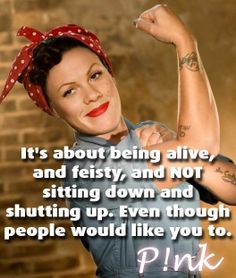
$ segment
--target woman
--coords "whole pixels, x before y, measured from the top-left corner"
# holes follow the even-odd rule
[[[187,227],[191,228],[199,225],[198,219],[170,219],[164,213],[161,219],[146,219],[129,217],[122,220],[119,216],[119,207],[125,204],[132,208],[142,207],[147,208],[157,207],[164,212],[166,207],[177,200],[164,200],[158,196],[162,188],[177,186],[183,190],[189,188],[189,184],[185,182],[172,180],[168,174],[168,169],[173,166],[200,166],[204,165],[206,173],[203,178],[204,185],[208,187],[225,202],[235,203],[235,186],[233,186],[233,179],[223,182],[215,170],[220,168],[231,173],[235,173],[235,167],[227,162],[218,161],[212,164],[201,161],[190,161],[176,162],[169,161],[164,158],[169,149],[174,149],[178,146],[187,146],[193,149],[206,149],[212,154],[219,154],[219,130],[217,110],[211,89],[199,57],[196,41],[178,17],[165,5],[158,5],[140,15],[139,19],[135,21],[135,26],[163,42],[175,44],[179,65],[179,112],[177,132],[177,137],[157,145],[155,135],[149,135],[147,150],[160,150],[163,155],[163,163],[167,170],[166,179],[153,182],[146,180],[142,180],[137,183],[127,178],[123,183],[116,183],[119,188],[133,188],[138,187],[155,189],[157,193],[157,200],[141,200],[104,199],[98,204],[92,204],[97,207],[106,207],[113,215],[101,222],[86,216],[84,212],[91,204],[86,200],[68,199],[70,207],[80,207],[84,214],[81,220],[74,225],[88,227],[106,226],[113,224],[118,227],[124,222],[128,231],[126,237],[109,238],[84,236],[82,240],[86,248],[90,250],[98,267],[97,271],[98,277],[142,277],[140,269],[141,262],[138,256],[139,249],[155,246],[159,249],[158,260],[149,265],[144,271],[144,277],[197,277],[199,273],[198,269],[190,271],[188,263],[184,262],[176,270],[175,263],[176,255],[182,256],[189,253],[193,260],[193,265],[197,263],[198,241],[193,237],[171,240],[171,235],[168,229],[170,226]],[[80,27],[74,25],[56,28],[44,34],[28,28],[22,28],[18,33],[31,39],[33,43],[24,48],[13,67],[3,92],[1,100],[5,97],[17,79],[23,83],[31,98],[49,114],[62,118],[76,131],[76,144],[74,149],[80,148],[85,149],[104,147],[107,157],[106,161],[95,161],[84,160],[79,164],[80,168],[89,168],[92,164],[97,168],[102,168],[108,167],[125,169],[128,178],[134,168],[157,168],[155,164],[147,164],[143,161],[113,161],[109,156],[110,146],[115,146],[118,150],[131,149],[135,146],[141,147],[140,142],[135,130],[143,124],[135,126],[122,116],[120,100],[110,62],[100,45],[99,41],[96,36]],[[163,227],[166,233],[164,237],[131,237],[131,225],[139,222],[142,227],[146,223],[152,227]],[[63,186],[70,186],[75,183],[80,187],[90,188],[95,187],[100,188],[102,193],[111,186],[111,182],[107,180],[77,181],[69,173]],[[199,207],[199,200],[198,191],[194,189],[193,197],[189,200],[184,198],[179,201],[182,208],[190,207],[195,208]],[[68,169],[72,169],[78,162],[74,160],[65,161]],[[167,265],[165,261],[167,248],[171,249]],[[227,186],[227,191],[222,189],[222,182]],[[156,132],[156,127],[150,127],[150,130]]]

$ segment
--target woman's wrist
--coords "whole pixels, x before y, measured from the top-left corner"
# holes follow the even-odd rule
[[[189,53],[196,52],[197,52],[197,42],[193,35],[189,34],[186,35],[181,37],[175,44],[178,57],[182,57]]]

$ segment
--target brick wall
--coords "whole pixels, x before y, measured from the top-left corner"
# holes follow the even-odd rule
[[[49,239],[43,242],[35,240],[24,240],[16,239],[10,242],[3,242],[2,237],[3,226],[46,226],[50,220],[40,219],[15,219],[5,218],[5,209],[12,206],[16,203],[26,207],[31,206],[45,205],[49,203],[43,200],[41,196],[42,189],[54,182],[33,181],[32,172],[34,168],[39,167],[57,168],[61,164],[50,160],[44,163],[36,160],[32,162],[21,162],[20,157],[20,147],[37,146],[48,150],[66,145],[71,145],[73,141],[72,133],[65,124],[55,118],[49,117],[35,107],[20,85],[17,85],[14,90],[4,102],[0,109],[1,118],[0,123],[1,128],[0,135],[0,190],[1,194],[0,199],[1,238],[0,249],[0,276],[8,278],[18,277],[27,278],[65,278],[82,277],[87,278],[95,277],[93,262],[78,240],[68,237],[64,240],[57,240]],[[37,27],[45,30],[55,24],[60,24],[60,18],[64,18],[63,6],[59,6],[61,1],[7,1],[0,1],[0,72],[1,86],[7,74],[12,61],[25,41],[21,39],[16,39],[15,34],[17,29],[24,24]],[[57,225],[69,227],[70,222],[65,220],[56,220]],[[54,7],[56,2],[58,7],[58,12]]]
[[[23,25],[27,25],[38,28],[43,31],[57,25],[68,23],[77,23],[86,26],[99,34],[112,59],[121,94],[125,115],[134,121],[149,119],[155,119],[164,122],[174,128],[176,115],[176,73],[173,69],[175,65],[175,54],[173,49],[162,45],[156,46],[156,42],[135,31],[132,25],[132,19],[145,9],[154,5],[157,1],[150,1],[134,0],[130,1],[120,0],[115,1],[105,0],[85,1],[67,0],[0,0],[0,83],[1,87],[10,67],[11,63],[21,47],[27,41],[15,37],[16,30]],[[41,198],[42,189],[53,182],[33,181],[32,172],[35,167],[60,167],[54,161],[48,160],[46,162],[34,161],[21,162],[20,157],[20,147],[38,146],[49,150],[73,144],[73,133],[66,125],[59,120],[48,116],[35,107],[20,85],[17,85],[0,107],[0,215],[1,231],[0,254],[0,277],[11,278],[86,278],[95,277],[93,263],[89,255],[84,249],[79,241],[69,237],[64,240],[48,240],[42,243],[35,240],[15,240],[8,242],[2,241],[2,232],[3,226],[22,225],[44,225],[49,221],[6,219],[4,210],[16,203],[28,206],[48,203]],[[212,83],[219,108],[222,127],[222,151],[236,160],[235,141],[236,133],[235,124],[236,86],[234,77],[236,70],[234,60],[236,40],[234,25],[235,27],[236,10],[234,1],[195,1],[164,1],[174,8],[190,25],[200,42],[200,50]],[[204,277],[230,277],[230,273],[235,273],[236,269],[234,263],[235,242],[224,241],[224,251],[222,249],[222,242],[209,240],[209,246],[220,253],[224,252],[225,260],[225,264],[217,274],[206,273]],[[69,227],[70,223],[65,220],[56,220],[57,225]],[[235,219],[226,224],[231,231],[235,233]]]

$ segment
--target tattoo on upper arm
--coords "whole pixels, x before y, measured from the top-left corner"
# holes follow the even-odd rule
[[[190,125],[179,125],[178,132],[178,136],[181,137],[185,137],[186,133],[190,128]]]
[[[221,177],[223,181],[228,182],[234,185],[236,185],[236,174],[232,172],[231,172],[228,170],[222,170],[221,167],[219,167],[215,170],[216,172],[221,174]]]
[[[180,70],[182,69],[185,64],[186,68],[192,71],[199,71],[200,67],[199,68],[199,63],[198,59],[197,54],[196,52],[191,52],[193,53],[189,53],[184,56],[185,57],[179,58],[179,66]]]

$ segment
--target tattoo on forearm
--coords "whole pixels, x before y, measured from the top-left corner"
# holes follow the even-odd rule
[[[192,52],[187,54],[183,57],[179,59],[179,66],[180,70],[182,69],[185,64],[186,68],[192,71],[199,71],[200,67],[199,68],[199,63],[198,59],[197,54],[196,52]]]
[[[228,170],[222,170],[219,166],[216,170],[216,172],[221,174],[221,177],[223,181],[228,182],[234,185],[236,185],[236,174],[232,172],[231,172]]]
[[[186,133],[190,128],[190,125],[179,125],[178,134],[179,137],[185,137]]]

